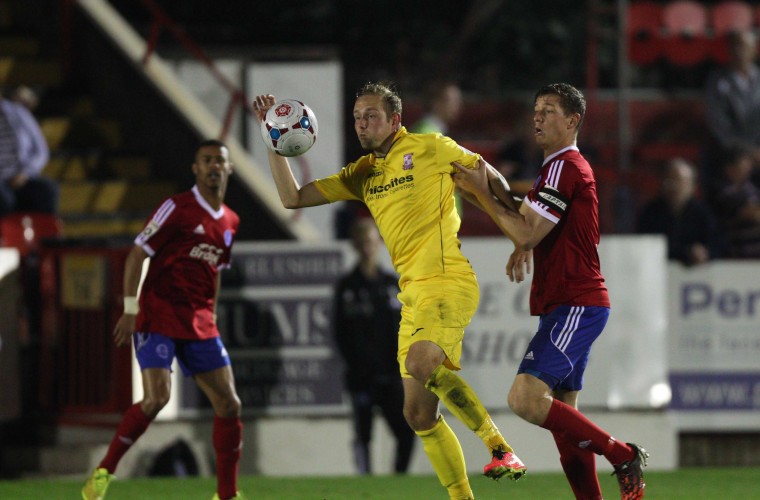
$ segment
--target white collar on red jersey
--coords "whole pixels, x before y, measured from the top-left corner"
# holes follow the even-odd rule
[[[193,185],[192,191],[194,195],[196,200],[201,206],[205,210],[216,220],[218,220],[224,216],[224,205],[220,206],[219,210],[214,210],[203,197],[200,193],[197,185]]]
[[[572,150],[579,151],[579,150],[576,145],[572,145],[567,147],[566,147],[552,154],[545,158],[541,166],[546,165],[546,164],[557,156],[569,150]]]

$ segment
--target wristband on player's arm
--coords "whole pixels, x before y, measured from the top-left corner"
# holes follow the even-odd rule
[[[139,306],[137,297],[133,296],[125,296],[123,300],[124,302],[124,314],[137,315],[139,311]]]

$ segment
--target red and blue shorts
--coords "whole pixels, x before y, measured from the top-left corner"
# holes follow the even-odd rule
[[[592,344],[605,328],[609,315],[609,308],[597,306],[560,306],[548,313],[540,316],[539,329],[529,344],[517,373],[526,373],[541,379],[553,390],[578,391],[582,389],[584,371],[587,365]]]
[[[170,370],[174,359],[176,357],[183,372],[186,377],[211,371],[231,364],[230,359],[220,337],[201,340],[188,340],[171,338],[158,333],[137,332],[133,334],[136,357],[141,369],[154,368],[162,368]]]

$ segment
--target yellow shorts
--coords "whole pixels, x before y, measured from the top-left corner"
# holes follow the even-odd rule
[[[452,370],[459,370],[464,330],[469,324],[477,308],[479,301],[479,287],[474,274],[457,274],[410,282],[406,284],[398,296],[402,306],[398,345],[398,360],[402,378],[411,378],[405,367],[405,361],[410,347],[413,343],[423,340],[431,341],[440,347],[448,357],[443,363]]]

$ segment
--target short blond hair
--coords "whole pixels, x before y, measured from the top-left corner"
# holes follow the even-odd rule
[[[402,115],[402,100],[395,89],[395,85],[389,82],[368,82],[359,89],[356,94],[356,98],[368,95],[378,96],[382,98],[384,109],[389,117],[396,113]]]

